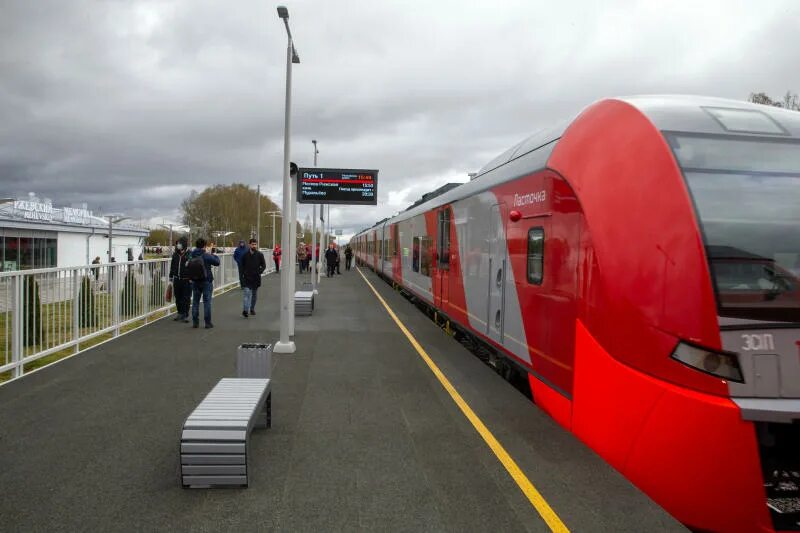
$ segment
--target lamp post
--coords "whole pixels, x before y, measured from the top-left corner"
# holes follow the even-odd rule
[[[283,20],[287,33],[288,40],[287,48],[286,87],[284,146],[283,179],[283,209],[284,215],[282,221],[282,248],[289,253],[289,262],[290,268],[281,269],[280,337],[273,350],[277,353],[294,353],[296,349],[295,343],[290,340],[291,315],[293,311],[293,289],[295,282],[293,275],[292,238],[291,228],[294,223],[292,219],[292,188],[290,180],[290,126],[291,104],[291,82],[292,64],[300,61],[294,46],[288,22],[289,15],[286,7],[280,5],[277,9],[279,18]]]
[[[311,273],[313,294],[318,295],[317,282],[317,262],[316,253],[317,246],[316,211],[316,204],[312,204],[312,243],[311,262],[312,266]],[[317,148],[317,140],[311,140],[314,148],[314,167],[317,167],[317,156],[319,152]]]
[[[257,210],[256,233],[256,239],[259,247],[261,245],[260,234],[260,214],[261,216],[260,205],[261,196],[260,193],[260,184],[257,187]]]
[[[108,237],[108,262],[110,263],[112,259],[113,247],[112,248],[113,232],[113,224],[129,219],[129,217],[122,215],[118,213],[109,213],[102,216],[108,219],[109,226]]]
[[[235,232],[226,230],[224,231],[216,231],[212,233],[216,238],[222,237],[223,241],[223,250],[225,247],[225,238],[229,235],[233,234]]]
[[[169,236],[168,247],[172,252],[173,242],[173,228],[174,224],[170,223],[171,224],[165,224],[163,223],[158,225],[162,227],[169,230]]]
[[[274,251],[276,239],[275,232],[276,225],[275,227],[275,219],[276,215],[283,217],[281,211],[274,211],[264,212],[264,214],[272,214],[272,237],[271,246]]]

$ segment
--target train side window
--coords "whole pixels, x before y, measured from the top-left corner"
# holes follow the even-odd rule
[[[438,227],[439,231],[437,244],[438,268],[445,270],[449,270],[450,244],[450,211],[449,207],[445,207],[438,212]]]
[[[412,270],[415,272],[419,272],[420,243],[419,237],[414,237],[413,241]]]
[[[431,236],[422,236],[420,243],[421,252],[420,261],[420,273],[425,276],[430,277],[431,275],[433,244],[433,240]]]
[[[527,277],[529,283],[534,284],[541,285],[543,280],[544,252],[544,229],[541,227],[530,228],[528,235],[527,260]]]

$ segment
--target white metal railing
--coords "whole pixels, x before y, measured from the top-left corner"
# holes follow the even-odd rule
[[[53,268],[0,273],[0,382],[20,377],[26,372],[25,366],[48,356],[55,360],[77,353],[106,339],[114,337],[168,315],[175,310],[174,303],[165,301],[165,292],[169,280],[170,258],[61,268]],[[213,267],[215,295],[239,284],[238,270],[231,254],[219,254],[220,267]],[[271,261],[267,261],[267,273],[275,271]]]

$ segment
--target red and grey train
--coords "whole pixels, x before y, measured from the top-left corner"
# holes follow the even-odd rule
[[[683,523],[703,531],[800,531],[800,145],[800,113],[736,101],[688,96],[650,96],[601,100],[561,126],[536,133],[491,161],[470,181],[365,230],[352,238],[358,261],[381,273],[524,372],[534,401]]]

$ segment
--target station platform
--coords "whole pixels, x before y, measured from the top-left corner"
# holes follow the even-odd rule
[[[241,294],[238,288],[213,300],[213,329],[194,329],[166,318],[0,388],[0,529],[6,531],[120,531],[143,530],[244,531],[554,531],[512,477],[366,283],[368,279],[396,315],[565,526],[561,531],[684,531],[681,525],[420,312],[368,269],[343,271],[341,276],[322,279],[313,316],[296,318],[296,354],[273,354],[272,428],[253,430],[250,443],[250,486],[246,489],[186,490],[180,486],[178,444],[182,422],[221,377],[235,376],[236,346],[246,342],[275,342],[278,336],[279,276],[265,276],[254,318],[241,317]]]

